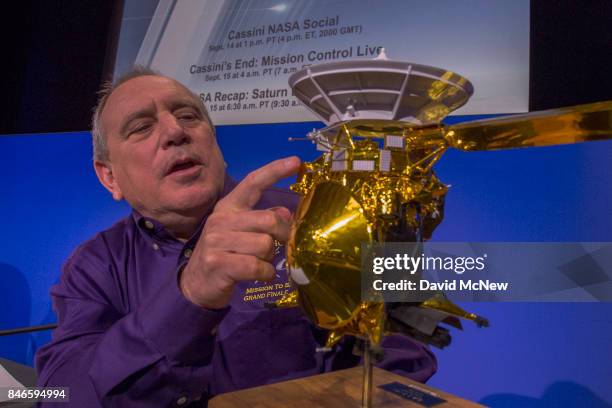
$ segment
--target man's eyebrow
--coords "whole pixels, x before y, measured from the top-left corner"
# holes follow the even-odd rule
[[[182,100],[177,100],[170,103],[169,106],[170,110],[173,111],[184,108],[192,108],[199,112],[200,112],[200,107],[196,102],[191,99],[180,99]]]
[[[119,134],[124,135],[127,131],[130,123],[137,119],[144,117],[148,117],[152,116],[153,112],[152,107],[145,107],[145,108],[135,111],[129,114],[123,121],[120,128]]]

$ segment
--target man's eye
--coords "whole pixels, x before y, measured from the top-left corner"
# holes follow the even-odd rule
[[[188,112],[186,113],[181,113],[177,115],[178,119],[184,121],[194,121],[198,119],[198,116],[194,113]]]
[[[136,126],[130,133],[141,133],[145,132],[151,128],[152,124],[150,123],[144,123]]]

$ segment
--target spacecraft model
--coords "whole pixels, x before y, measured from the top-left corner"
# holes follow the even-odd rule
[[[322,154],[317,160],[304,164],[292,189],[303,196],[298,208],[287,249],[287,264],[290,277],[297,289],[275,303],[277,307],[300,306],[314,323],[330,331],[326,347],[331,347],[345,335],[354,335],[376,345],[386,333],[403,333],[441,348],[450,343],[449,333],[439,322],[461,328],[460,318],[473,320],[480,326],[488,326],[488,320],[460,309],[441,294],[419,303],[363,302],[361,291],[361,243],[420,242],[428,240],[444,217],[444,199],[449,187],[436,177],[433,167],[447,149],[453,148],[467,151],[554,145],[612,138],[612,101],[469,122],[448,126],[439,123],[445,116],[466,103],[473,92],[473,85],[461,75],[439,68],[387,59],[383,52],[376,59],[340,61],[310,66],[292,75],[289,79],[294,95],[328,126],[311,132],[307,136]]]

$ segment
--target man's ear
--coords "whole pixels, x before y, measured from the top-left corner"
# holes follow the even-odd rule
[[[119,201],[124,197],[114,175],[112,165],[110,162],[106,162],[94,160],[94,168],[97,176],[102,185],[112,194],[113,199]]]

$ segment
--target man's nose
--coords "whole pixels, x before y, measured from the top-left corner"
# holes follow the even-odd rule
[[[189,135],[185,132],[180,120],[173,115],[168,113],[160,116],[159,120],[161,129],[161,143],[164,148],[171,146],[177,146],[189,142]]]

